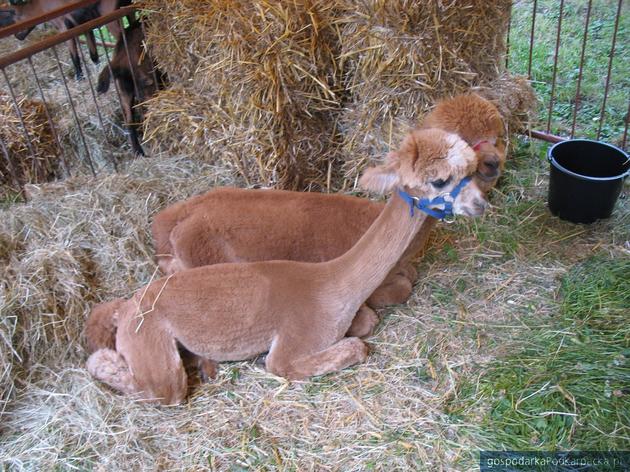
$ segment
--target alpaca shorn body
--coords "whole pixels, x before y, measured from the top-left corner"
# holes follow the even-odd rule
[[[110,306],[116,326],[116,349],[99,349],[88,358],[87,368],[92,375],[121,391],[139,398],[169,404],[180,403],[187,393],[187,379],[178,348],[178,344],[199,357],[215,362],[245,360],[267,351],[266,367],[269,372],[290,379],[299,379],[328,373],[365,361],[368,348],[359,337],[345,337],[357,311],[373,291],[380,285],[414,239],[426,218],[425,214],[418,211],[411,217],[409,204],[394,192],[376,220],[354,246],[342,256],[327,262],[268,261],[237,264],[216,264],[182,271],[153,282],[126,301],[114,302]],[[360,179],[365,189],[385,194],[401,188],[414,197],[434,198],[451,190],[476,170],[475,152],[457,136],[440,130],[415,130],[407,136],[398,151],[390,153],[385,164],[368,169]],[[453,213],[473,216],[481,214],[487,206],[482,193],[474,181],[465,186],[453,204]]]

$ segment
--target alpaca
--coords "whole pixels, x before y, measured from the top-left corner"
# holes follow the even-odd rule
[[[222,188],[174,204],[156,214],[152,226],[157,261],[164,275],[191,268],[226,262],[251,262],[267,260],[291,260],[307,262],[321,262],[331,260],[347,252],[360,238],[383,210],[383,203],[350,196],[303,192]],[[477,169],[474,178],[478,186],[486,193],[496,184],[505,160],[505,149],[502,138],[504,126],[498,111],[493,104],[475,94],[463,94],[442,101],[427,115],[422,126],[431,123],[434,127],[458,134],[477,151]],[[415,239],[384,281],[369,297],[351,326],[348,336],[368,337],[379,319],[373,309],[388,305],[404,303],[410,296],[417,273],[410,261],[424,247],[437,220],[428,216]],[[87,322],[85,332],[89,353],[101,348],[114,348],[115,330],[108,318],[111,310],[94,310]]]
[[[168,275],[179,270],[217,263],[270,260],[278,259],[317,262],[333,259],[344,253],[357,241],[383,209],[384,204],[350,196],[271,190],[219,189],[172,205],[156,214],[152,226],[157,261],[164,274]],[[500,114],[493,104],[475,94],[463,94],[440,102],[421,124],[426,128],[437,128],[460,135],[477,152],[478,165],[475,177],[478,185],[487,193],[496,183],[505,163],[505,147],[502,139],[504,127]],[[387,291],[377,289],[370,304],[375,307],[405,302],[409,293],[388,297]],[[412,276],[410,282],[414,282],[416,274],[413,267],[403,262],[397,273]],[[427,242],[428,231],[424,230],[418,235],[422,242]],[[425,244],[414,244],[419,249]]]
[[[173,404],[182,402],[187,392],[187,378],[178,349],[179,345],[195,355],[213,362],[245,360],[268,351],[265,363],[268,372],[293,380],[329,373],[365,361],[368,347],[359,337],[345,337],[359,307],[382,282],[420,230],[426,215],[422,212],[441,207],[455,214],[474,216],[481,215],[486,207],[484,195],[470,176],[475,172],[477,163],[474,151],[456,135],[435,129],[415,130],[407,135],[398,151],[390,153],[385,164],[365,170],[360,182],[365,189],[383,194],[396,190],[376,220],[356,244],[342,256],[326,262],[269,261],[210,265],[182,271],[151,283],[128,300],[118,303],[112,318],[117,326],[115,349],[99,349],[87,361],[87,369],[94,377],[127,394],[132,394],[144,400]]]

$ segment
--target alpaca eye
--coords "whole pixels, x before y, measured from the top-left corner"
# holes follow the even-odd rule
[[[444,187],[451,181],[451,177],[450,177],[446,179],[445,180],[441,179],[436,180],[431,182],[431,183],[434,187],[439,189]]]

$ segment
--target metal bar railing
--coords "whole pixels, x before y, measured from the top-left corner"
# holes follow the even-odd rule
[[[561,34],[563,13],[564,7],[564,0],[561,0],[560,5],[560,9],[557,30],[555,49],[551,89],[551,96],[549,101],[549,105],[547,121],[546,132],[550,133],[551,122],[552,116],[553,107],[555,96],[555,91],[557,75],[557,68],[559,55],[559,51],[561,39]]]
[[[582,43],[578,76],[574,101],[575,106],[574,107],[570,138],[575,137],[575,131],[577,119],[577,114],[581,99],[580,95],[583,72],[589,25],[592,7],[592,0],[589,0],[587,8]]]
[[[41,81],[32,58],[36,55],[45,51],[50,51],[49,58],[53,60],[65,95],[63,103],[67,104],[74,124],[72,128],[78,130],[77,148],[71,146],[72,150],[79,159],[82,155],[89,172],[96,176],[97,167],[93,157],[91,148],[86,137],[86,126],[96,130],[90,123],[97,124],[106,136],[105,120],[101,110],[94,83],[95,77],[89,66],[85,68],[87,72],[87,86],[70,85],[62,66],[56,46],[69,40],[78,40],[80,36],[96,28],[104,39],[103,27],[116,21],[123,30],[122,17],[136,15],[134,6],[127,6],[116,10],[34,43],[0,58],[0,71],[8,87],[15,114],[17,115],[26,144],[26,150],[32,161],[31,166],[38,166],[39,174],[44,175],[43,171],[50,162],[43,162],[33,146],[29,130],[22,116],[19,100],[10,79],[7,68],[21,61],[28,62],[30,73],[43,104],[44,120],[50,128],[54,150],[52,156],[58,160],[65,176],[71,176],[71,169],[67,160],[68,146],[63,146],[58,127],[59,117],[52,113]],[[0,30],[0,39],[66,14],[77,8],[82,8],[95,4],[98,0],[83,0],[32,19],[11,25]],[[16,188],[22,189],[26,182],[15,156],[11,156],[11,149],[2,141],[0,148],[3,159],[7,161],[8,176],[12,181]],[[101,40],[100,44],[107,60],[107,66],[111,75],[112,68],[108,44]],[[106,153],[106,160],[118,171],[118,166],[114,154]],[[77,45],[79,61],[87,65],[86,56],[80,44]],[[119,105],[123,108],[123,100],[116,80],[113,80]],[[124,50],[129,55],[129,51],[123,34]],[[97,122],[90,121],[89,115],[96,116]],[[127,63],[131,66],[131,58],[127,57]],[[94,136],[91,131],[90,138]]]
[[[70,13],[80,8],[84,8],[90,6],[99,2],[101,0],[80,0],[75,3],[56,9],[34,18],[17,23],[11,25],[0,29],[0,39],[4,38],[39,25]]]
[[[531,74],[533,54],[534,38],[535,27],[537,10],[537,0],[534,0],[533,8],[532,13],[532,18],[530,34],[529,52],[528,61],[527,75],[530,80],[531,78]],[[510,22],[511,24],[511,19]]]
[[[619,0],[616,14],[611,48],[610,51],[605,85],[603,102],[601,106],[601,111],[597,135],[597,139],[600,139],[603,124],[605,117],[606,104],[608,96],[612,71],[612,65],[615,51],[619,21],[621,14],[621,9],[623,0]]]
[[[566,0],[555,2],[529,1],[513,2],[511,11],[512,17],[507,33],[517,31],[520,35],[528,34],[528,38],[515,43],[522,44],[509,59],[510,68],[515,72],[527,73],[528,77],[542,94],[543,102],[540,117],[540,128],[527,133],[536,138],[552,142],[575,137],[581,131],[599,141],[604,136],[626,149],[627,143],[630,103],[627,113],[619,109],[619,91],[614,88],[620,74],[617,47],[622,29],[623,0],[618,0],[612,5],[601,4],[589,0],[580,5],[580,13],[570,9]],[[605,34],[612,32],[611,44],[605,55],[599,52],[600,67],[607,60],[607,71],[594,77],[595,70],[587,59],[591,50],[600,51],[607,47],[602,42],[602,34],[589,36],[589,32],[596,24],[593,18],[598,18],[597,27],[600,32],[602,18],[605,22]],[[576,74],[576,79],[572,83],[564,74],[567,56],[578,66],[571,66],[570,75]],[[581,37],[567,37],[575,28],[575,18],[581,23],[583,14],[583,24],[577,27],[582,31]],[[551,56],[553,60],[551,67],[537,62],[542,58]],[[514,47],[510,42],[516,38],[513,33],[505,54],[510,55]],[[552,56],[539,49],[541,44],[552,50]],[[576,54],[566,54],[565,47],[575,47]],[[568,26],[562,23],[568,14],[573,22]],[[597,92],[593,94],[593,84],[601,80],[601,87],[594,87]],[[605,126],[613,115],[614,126]],[[565,123],[558,119],[559,115],[567,119]],[[580,46],[567,46],[578,41]],[[614,116],[611,111],[611,105],[615,109]],[[584,113],[588,113],[588,119],[583,118]],[[557,23],[549,22],[552,17]],[[625,114],[623,121],[618,118]],[[548,34],[541,36],[543,30]],[[515,57],[522,58],[520,63]],[[601,99],[601,106],[596,105]]]
[[[91,30],[109,23],[134,12],[135,8],[130,6],[118,9],[113,12],[82,24],[33,44],[6,56],[0,58],[0,69],[5,68],[9,65],[13,64],[59,44],[74,38]]]

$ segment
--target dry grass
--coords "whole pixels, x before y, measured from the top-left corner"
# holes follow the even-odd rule
[[[249,2],[207,0],[202,2],[166,2],[144,1],[143,5],[153,13],[147,35],[150,48],[159,65],[177,85],[178,89],[164,92],[150,104],[145,136],[161,149],[176,153],[187,152],[210,159],[217,156],[239,170],[247,181],[284,188],[324,188],[328,172],[335,159],[335,117],[331,112],[340,106],[336,91],[337,76],[333,36],[335,32],[334,2],[322,1],[303,2],[258,0]],[[168,133],[196,137],[186,140],[183,146],[174,139],[161,140]],[[186,129],[190,122],[195,124],[195,129]],[[172,102],[179,104],[174,108],[167,105]]]

